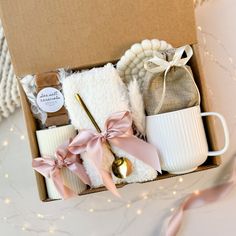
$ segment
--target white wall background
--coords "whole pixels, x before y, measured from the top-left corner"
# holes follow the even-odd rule
[[[107,192],[81,197],[64,202],[60,201],[48,203],[41,203],[38,198],[35,179],[31,167],[31,161],[28,143],[24,137],[26,133],[21,111],[17,112],[11,117],[0,124],[0,162],[0,235],[8,236],[35,235],[67,235],[106,236],[115,235],[158,236],[164,220],[178,204],[184,196],[196,190],[211,186],[227,178],[230,172],[227,166],[236,150],[234,143],[236,135],[236,109],[235,105],[236,93],[236,25],[235,20],[236,4],[235,0],[211,0],[196,9],[199,38],[203,63],[208,86],[209,95],[212,105],[212,110],[222,113],[226,118],[230,127],[231,145],[229,150],[224,157],[222,166],[216,169],[205,172],[198,173],[152,183],[131,185],[120,190],[125,199],[121,202],[114,198]],[[212,235],[219,236],[223,235],[232,236],[236,235],[236,226],[235,222],[236,212],[236,187],[226,199],[203,208],[191,210],[185,214],[184,222],[179,235],[184,236]],[[219,142],[223,143],[220,127],[219,129]]]

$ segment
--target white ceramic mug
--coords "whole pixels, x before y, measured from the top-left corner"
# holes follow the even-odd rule
[[[161,161],[162,170],[168,171],[169,173],[176,174],[181,174],[194,171],[199,166],[206,161],[208,156],[215,156],[222,155],[227,149],[229,145],[229,135],[227,126],[224,117],[218,113],[214,112],[207,112],[201,113],[199,105],[194,107],[167,113],[160,114],[146,117],[146,123],[147,140],[156,147],[159,153]],[[203,116],[215,116],[221,121],[224,131],[225,143],[224,147],[218,151],[208,151],[208,146],[205,132],[202,119]]]

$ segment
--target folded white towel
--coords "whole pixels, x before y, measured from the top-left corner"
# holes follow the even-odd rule
[[[85,112],[76,99],[74,94],[79,93],[101,129],[103,130],[106,119],[114,112],[129,110],[129,101],[127,89],[112,64],[107,64],[106,66],[99,68],[95,68],[91,70],[80,73],[74,73],[66,78],[63,83],[63,90],[65,98],[65,104],[67,108],[73,125],[78,129],[95,129]],[[142,182],[154,179],[157,175],[156,170],[120,149],[113,147],[112,148],[114,152],[117,156],[123,156],[129,158],[133,165],[134,169],[131,175],[126,178],[123,182],[133,183],[134,182]],[[90,160],[86,156],[86,152],[82,156],[85,168],[91,180],[93,187],[103,186],[101,177]],[[107,150],[103,160],[103,167],[109,170],[114,157]],[[113,176],[115,183],[119,183],[122,181]]]

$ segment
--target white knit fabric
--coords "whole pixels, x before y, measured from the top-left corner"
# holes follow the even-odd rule
[[[101,129],[103,129],[106,120],[112,113],[120,111],[129,110],[129,102],[127,89],[111,63],[101,68],[95,68],[91,70],[80,73],[76,73],[66,78],[63,84],[63,88],[65,99],[65,103],[67,108],[73,125],[78,129],[86,128],[91,129],[95,129],[93,125],[80,105],[75,98],[75,94],[79,93]],[[113,151],[120,157],[124,156],[130,159],[134,168],[133,173],[125,179],[125,182],[131,183],[136,182],[141,182],[151,180],[156,177],[157,173],[154,169],[120,149],[113,147]],[[84,154],[82,157],[84,161],[84,165],[94,187],[102,186],[102,182],[101,178],[94,167],[92,162]],[[105,153],[104,158],[103,167],[110,171],[111,164],[113,160],[113,156]],[[114,178],[114,179],[117,184],[120,180]]]
[[[4,36],[3,29],[0,23],[0,120],[1,122],[4,117],[6,118],[7,117],[14,112],[16,108],[20,106],[19,91],[18,93],[17,83],[16,79],[14,75],[9,53],[6,41]]]

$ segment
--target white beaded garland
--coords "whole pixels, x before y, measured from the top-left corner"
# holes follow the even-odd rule
[[[154,50],[158,50],[160,46],[160,41],[156,39],[152,39],[151,42],[153,51]]]
[[[165,41],[156,39],[152,39],[152,40],[145,39],[140,43],[136,43],[132,45],[130,49],[128,49],[117,64],[117,69],[120,76],[123,80],[127,83],[135,77],[136,79],[140,80],[144,79],[143,78],[146,74],[146,72],[144,68],[144,62],[156,55],[157,56],[162,58],[162,54],[158,51],[160,51],[166,50],[173,47]]]
[[[152,46],[151,41],[146,39],[147,40],[143,40],[141,43],[142,47],[144,51],[149,50],[151,50]]]
[[[135,44],[131,47],[131,51],[135,54],[137,55],[138,54],[142,52],[143,50],[142,46],[140,45],[142,44]]]

